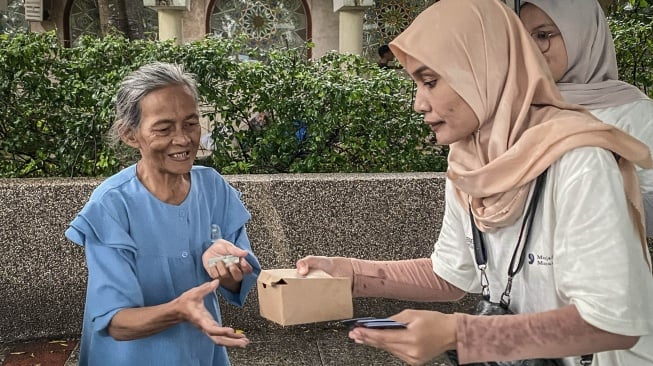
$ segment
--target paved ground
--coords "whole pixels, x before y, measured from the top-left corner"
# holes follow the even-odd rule
[[[5,366],[74,366],[78,365],[77,358],[78,339],[53,339],[51,340],[38,340],[0,345],[0,365]]]
[[[357,366],[368,365],[401,366],[405,364],[388,353],[364,346],[356,344],[347,337],[345,328],[335,323],[324,323],[320,325],[288,327],[269,334],[250,334],[251,344],[245,349],[229,349],[232,366],[267,366],[271,365],[284,366]],[[59,339],[57,340],[43,340],[0,345],[0,366],[77,366],[77,339]],[[427,364],[431,366],[450,366],[448,362],[441,358]]]
[[[252,341],[245,349],[229,348],[232,366],[405,366],[406,364],[386,352],[355,343],[347,337],[348,328],[337,321],[290,326],[285,327],[261,318],[254,329],[241,328]],[[45,339],[4,344],[0,342],[0,366],[78,366],[78,337],[71,338]],[[372,298],[354,298],[354,316],[375,316],[379,317],[397,313],[406,308],[441,311],[446,313],[471,311],[476,301],[476,297],[468,296],[455,303],[419,303],[388,299]],[[229,324],[253,324],[245,320],[246,314],[241,312],[229,313]],[[445,358],[441,357],[430,362],[427,366],[451,366]]]

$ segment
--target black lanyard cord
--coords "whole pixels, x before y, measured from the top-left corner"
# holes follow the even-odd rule
[[[501,298],[501,304],[507,309],[510,302],[510,295],[512,284],[512,279],[521,269],[525,260],[526,249],[530,235],[533,222],[542,188],[546,178],[547,169],[537,177],[531,199],[524,215],[516,247],[513,253],[508,271],[508,280],[506,288]],[[485,271],[487,264],[487,251],[482,233],[480,231],[476,225],[470,205],[469,212],[471,223],[475,257],[476,262],[478,267],[481,271],[481,281],[483,297],[489,300],[489,285]],[[519,259],[519,260],[515,269],[515,262]]]
[[[517,246],[513,254],[508,271],[508,276],[513,277],[520,271],[524,263],[526,255],[526,248],[530,235],[535,214],[538,204],[543,184],[546,179],[547,169],[537,178],[530,203],[525,214],[517,244]],[[519,256],[519,261],[515,269],[515,262],[520,245],[522,249]],[[526,230],[523,242],[523,245],[521,244],[524,233],[524,229]]]
[[[510,303],[510,294],[513,277],[522,269],[526,255],[526,249],[531,231],[535,213],[536,212],[543,185],[546,179],[547,169],[539,175],[535,183],[532,196],[523,219],[516,247],[513,253],[508,271],[508,282],[505,290],[501,297],[500,305],[507,310]],[[475,257],[476,262],[481,272],[481,277],[482,293],[484,298],[489,301],[490,300],[489,285],[486,274],[487,257],[487,253],[483,236],[475,223],[470,204],[469,212],[471,223]],[[593,354],[587,354],[581,356],[580,364],[590,366],[593,361]],[[516,269],[515,266],[515,261],[519,258]],[[522,236],[524,239],[522,245]],[[518,258],[517,253],[520,253]]]

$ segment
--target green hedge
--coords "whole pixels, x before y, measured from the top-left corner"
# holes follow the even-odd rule
[[[619,69],[619,78],[636,86],[653,98],[653,6],[644,1],[640,0],[636,5],[628,4],[624,6],[617,6],[608,18],[615,45]],[[637,3],[631,0],[630,3]]]
[[[127,150],[113,151],[105,141],[105,135],[114,119],[113,101],[119,82],[131,71],[145,63],[156,60],[181,63],[198,77],[203,115],[216,126],[213,133],[214,151],[198,163],[212,166],[224,173],[367,172],[440,171],[446,170],[446,148],[433,144],[419,116],[412,111],[413,83],[400,72],[381,70],[374,64],[360,57],[330,53],[314,61],[305,59],[306,49],[290,49],[262,52],[247,49],[243,40],[225,40],[206,38],[180,47],[171,42],[133,41],[117,36],[108,36],[103,39],[84,38],[78,48],[63,48],[53,32],[0,35],[0,177],[97,176],[107,176],[134,162],[137,156]],[[614,36],[621,79],[634,84],[653,97],[653,7],[646,5],[619,7],[610,14],[609,21]],[[262,131],[240,129],[256,111],[267,111],[267,125]],[[296,139],[298,128],[307,128],[306,139]],[[240,62],[238,55],[247,55],[256,62]]]
[[[399,72],[380,69],[361,57],[331,53],[313,62],[304,56],[308,49],[290,49],[261,52],[247,49],[243,41],[206,38],[180,47],[171,42],[133,41],[117,36],[108,36],[103,39],[85,38],[77,48],[62,48],[53,33],[29,33],[12,36],[0,35],[0,177],[107,176],[134,162],[135,155],[112,150],[105,140],[105,135],[114,119],[113,101],[119,83],[126,74],[145,63],[156,60],[180,63],[197,76],[203,115],[218,127],[213,129],[214,149],[212,154],[197,163],[213,166],[223,173],[365,172],[441,171],[446,169],[445,149],[430,142],[428,131],[417,114],[412,111],[413,83]],[[241,129],[255,111],[266,111],[268,122],[263,130]],[[304,139],[297,139],[297,131],[306,127]],[[240,62],[238,55],[247,55],[253,62]]]

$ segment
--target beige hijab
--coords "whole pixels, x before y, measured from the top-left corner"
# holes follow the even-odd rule
[[[559,29],[567,51],[568,65],[567,71],[559,81],[558,86],[565,100],[592,109],[611,107],[626,104],[641,99],[647,99],[646,95],[634,86],[625,82],[618,80],[617,62],[615,48],[609,27],[603,12],[597,0],[523,0],[522,3],[530,3],[538,7],[550,17]]]
[[[448,176],[457,190],[464,205],[470,202],[475,221],[481,230],[490,231],[512,224],[522,215],[531,182],[566,152],[581,146],[598,146],[613,151],[622,157],[620,165],[626,182],[625,189],[632,208],[631,213],[645,242],[642,201],[632,161],[644,167],[653,166],[647,146],[620,130],[600,122],[580,107],[563,102],[542,55],[514,12],[498,0],[441,0],[424,11],[390,45],[399,62],[406,66],[406,55],[412,56],[440,75],[471,107],[480,121],[479,131],[450,146]]]

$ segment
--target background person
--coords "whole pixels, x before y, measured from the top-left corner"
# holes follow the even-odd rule
[[[653,101],[636,87],[618,79],[618,73],[615,49],[609,26],[598,1],[594,0],[555,1],[550,0],[524,0],[520,12],[520,18],[545,57],[565,101],[581,105],[602,121],[621,128],[648,145],[649,149],[653,150]],[[653,169],[639,169],[638,173],[646,214],[647,236],[653,236]]]
[[[377,63],[378,66],[383,69],[396,69],[401,67],[394,65],[395,57],[389,46],[386,43],[378,48],[379,61]]]
[[[140,152],[140,160],[101,183],[65,233],[75,243],[84,246],[88,270],[88,282],[79,360],[80,365],[229,365],[225,346],[245,347],[250,342],[245,336],[220,325],[220,309],[214,292],[218,292],[230,303],[241,306],[261,270],[258,261],[252,253],[245,227],[250,215],[240,200],[240,194],[213,169],[193,165],[198,149],[201,132],[197,105],[198,97],[194,80],[179,67],[171,64],[153,63],[140,68],[124,78],[117,95],[116,108],[117,119],[112,128],[113,137]],[[217,266],[208,266],[208,259],[223,255],[237,255],[239,263],[227,266],[219,260]],[[222,240],[212,240],[212,227],[222,235]]]
[[[262,131],[262,130],[266,124],[267,118],[265,110],[260,112],[256,112],[249,121],[248,123],[251,130],[258,132]]]
[[[348,334],[355,342],[381,348],[414,365],[422,364],[448,350],[457,350],[460,363],[564,357],[565,366],[579,365],[579,355],[594,354],[593,366],[653,365],[653,278],[644,236],[640,194],[631,160],[651,168],[653,162],[646,146],[621,130],[600,122],[578,106],[564,102],[539,51],[513,11],[495,0],[442,0],[421,13],[407,29],[389,44],[397,58],[418,84],[414,106],[441,143],[450,145],[442,227],[431,258],[397,261],[372,261],[335,257],[308,257],[298,260],[297,271],[303,275],[313,268],[353,279],[354,296],[388,297],[416,301],[454,301],[469,293],[482,292],[481,271],[476,265],[473,246],[472,221],[481,230],[487,249],[487,276],[490,299],[498,303],[506,286],[507,274],[533,190],[533,181],[545,171],[547,175],[532,223],[527,252],[536,255],[539,260],[524,264],[512,282],[509,307],[516,315],[485,316],[406,310],[390,318],[407,324],[406,330],[378,330],[356,327]]]

